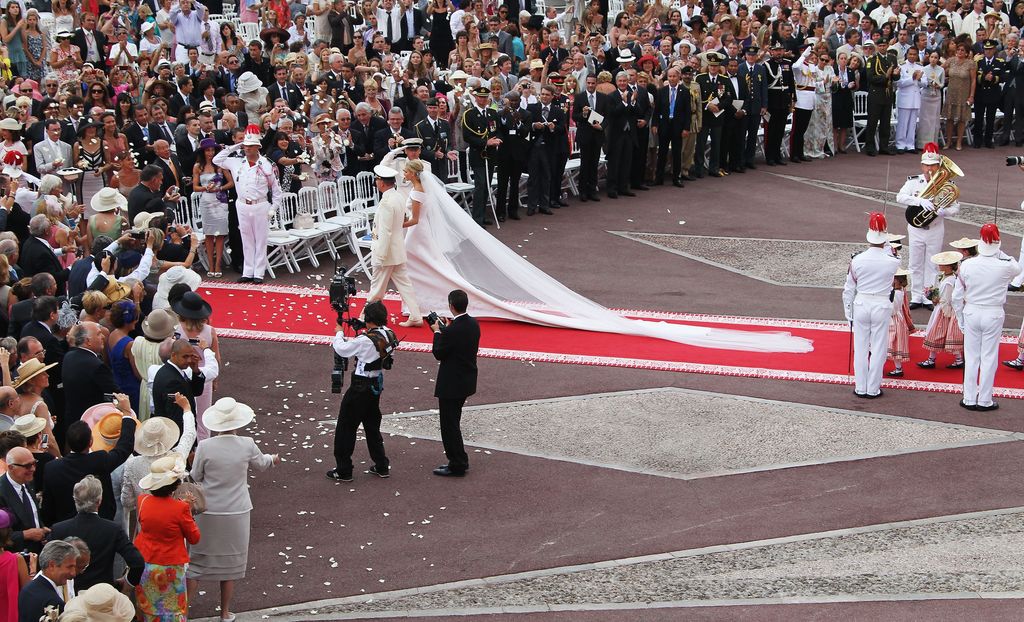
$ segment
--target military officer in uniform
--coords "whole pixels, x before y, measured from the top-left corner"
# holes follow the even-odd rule
[[[978,149],[983,145],[989,148],[994,148],[993,134],[996,112],[1002,101],[1002,84],[1006,71],[1006,64],[1004,60],[996,56],[998,43],[990,38],[983,43],[983,57],[977,61],[977,79],[974,103],[973,146]]]
[[[866,130],[866,142],[865,151],[870,157],[880,153],[890,156],[889,143],[891,132],[891,115],[893,103],[893,84],[899,74],[899,68],[896,62],[887,52],[887,42],[883,39],[879,39],[875,53],[866,60],[866,67],[868,86],[868,114]],[[867,40],[863,45],[866,54],[870,51],[872,44]],[[876,131],[878,136],[877,149],[875,140]]]
[[[569,206],[562,198],[562,182],[566,166],[570,153],[568,138],[568,118],[571,113],[571,102],[562,89],[564,82],[564,77],[557,73],[549,74],[548,80],[554,91],[554,95],[552,99],[552,105],[561,111],[566,120],[558,135],[554,137],[555,149],[553,164],[550,177],[550,188],[549,192],[550,208],[555,209]]]
[[[421,158],[431,165],[432,172],[445,184],[449,181],[447,159],[456,153],[450,149],[451,139],[451,127],[447,120],[439,118],[438,106],[436,97],[431,97],[426,100],[427,118],[421,120],[414,125],[415,135],[423,141]]]
[[[684,181],[692,181],[693,177],[689,175],[693,170],[695,158],[695,149],[697,137],[702,128],[703,116],[699,85],[693,80],[694,76],[693,67],[686,65],[680,69],[683,87],[690,93],[690,130],[688,136],[683,137],[682,150],[682,172],[679,178]]]
[[[887,224],[883,214],[876,212],[869,216],[869,228],[866,238],[871,247],[853,256],[851,261],[843,293],[843,300],[846,319],[852,324],[855,385],[854,393],[857,397],[873,399],[882,395],[880,386],[887,354],[888,331],[892,313],[892,303],[889,298],[895,274],[900,266],[900,261],[888,246]]]
[[[1000,238],[997,226],[989,222],[981,228],[981,242],[978,246],[978,255],[962,263],[957,275],[952,296],[952,305],[964,335],[964,391],[960,406],[968,410],[989,411],[999,407],[992,397],[994,378],[999,362],[998,351],[1005,315],[1004,309],[1008,285],[1020,270],[1018,261],[1000,251]]]
[[[469,164],[474,176],[474,187],[472,214],[475,221],[483,226],[494,223],[487,216],[490,193],[490,169],[500,143],[497,133],[497,116],[495,111],[488,106],[490,91],[485,87],[479,87],[473,90],[474,105],[468,108],[462,117],[463,135],[469,146]]]
[[[744,60],[740,63],[738,73],[739,79],[743,80],[748,94],[743,106],[746,113],[743,120],[745,137],[743,156],[743,167],[751,169],[755,168],[754,160],[756,151],[757,137],[763,115],[767,112],[767,85],[765,69],[757,60],[759,49],[755,46],[747,46],[744,50]]]
[[[924,294],[924,286],[935,282],[937,271],[935,265],[928,259],[942,251],[944,238],[944,218],[956,215],[960,208],[959,202],[954,202],[947,207],[936,208],[930,199],[920,197],[921,192],[926,188],[939,168],[941,161],[937,145],[933,143],[927,143],[921,157],[921,174],[910,176],[897,194],[896,201],[904,207],[919,206],[935,213],[935,219],[920,228],[908,222],[909,266],[911,273],[910,309],[926,307],[930,310],[934,307]]]
[[[515,220],[519,220],[518,210],[519,206],[519,186],[522,173],[530,157],[531,135],[531,114],[520,107],[521,96],[514,90],[506,93],[504,97],[504,107],[498,116],[497,135],[501,141],[497,155],[497,183],[496,208],[498,220],[503,222],[506,217]]]
[[[764,64],[767,84],[767,106],[768,122],[765,137],[765,150],[767,165],[784,165],[781,149],[787,118],[795,103],[795,84],[790,61],[784,58],[785,47],[777,41],[770,50],[771,59]]]
[[[719,74],[721,58],[716,52],[707,52],[708,72],[697,76],[696,81],[701,91],[701,106],[703,110],[703,125],[698,137],[695,149],[695,161],[696,177],[702,178],[706,169],[708,175],[714,177],[723,177],[727,174],[719,169],[722,138],[722,131],[726,114],[733,114],[732,102],[736,97],[730,82]],[[707,163],[705,163],[704,153],[710,139],[710,153]]]

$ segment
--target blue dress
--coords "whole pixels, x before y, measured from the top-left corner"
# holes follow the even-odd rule
[[[140,380],[135,376],[132,365],[125,352],[126,347],[133,342],[133,338],[126,335],[119,340],[110,351],[110,363],[115,382],[123,393],[128,394],[133,412],[139,413],[139,402]]]

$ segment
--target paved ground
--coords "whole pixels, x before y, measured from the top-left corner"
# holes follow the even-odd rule
[[[223,340],[227,360],[220,391],[253,404],[260,414],[252,432],[262,446],[287,457],[281,468],[251,478],[254,503],[250,573],[236,593],[240,619],[327,620],[381,610],[392,620],[422,615],[459,620],[799,620],[1020,619],[1020,511],[971,517],[952,516],[1024,506],[1024,491],[1018,475],[1024,444],[1006,434],[1024,432],[1024,404],[1007,400],[995,413],[977,414],[957,409],[955,396],[898,390],[872,402],[854,400],[847,387],[634,370],[482,360],[480,391],[469,403],[483,405],[569,397],[563,408],[509,405],[466,414],[467,433],[485,446],[472,450],[470,477],[453,481],[432,477],[428,471],[445,460],[429,418],[388,420],[396,434],[385,439],[395,474],[386,482],[359,475],[350,486],[326,481],[338,397],[327,393],[330,356],[324,347]],[[887,187],[892,191],[918,168],[916,157],[850,157],[754,172],[644,193],[636,199],[572,205],[553,216],[535,216],[496,232],[501,239],[573,289],[610,307],[786,318],[842,319],[839,292],[821,274],[839,274],[851,243],[861,243],[868,212]],[[992,206],[998,173],[1004,229],[1017,231],[1022,173],[1003,167],[1003,150],[969,150],[951,155],[965,172],[963,200]],[[437,365],[429,355],[403,353],[388,379],[382,406],[387,414],[436,409],[430,390]],[[798,281],[784,287],[611,233],[684,236],[718,263],[794,273]],[[601,407],[584,395],[664,387],[707,391],[660,401],[626,400]],[[821,265],[798,267],[773,239],[834,242],[835,257],[810,244]],[[625,565],[617,560],[765,540],[755,547]],[[685,474],[805,461],[820,463],[683,481]],[[1014,295],[1007,307],[1007,332],[1021,324],[1024,298]],[[701,242],[702,236],[768,240],[751,248]],[[215,615],[213,585],[195,602],[194,617]],[[973,223],[949,222],[946,239],[977,234]],[[341,600],[374,594],[393,603],[362,605]],[[281,278],[281,283],[321,284],[308,272]],[[890,204],[886,209],[893,229],[902,230],[900,211]],[[1006,232],[1003,247],[1016,256],[1021,239]],[[472,616],[473,610],[436,611],[464,605],[493,607]],[[507,602],[530,602],[535,609],[501,610]],[[903,419],[860,418],[845,411],[889,415]],[[416,588],[431,595],[378,594]],[[486,586],[449,583],[492,578]],[[832,181],[841,192],[803,180]],[[774,400],[770,403],[736,400],[728,395]],[[963,220],[977,220],[982,208],[971,208]],[[818,599],[803,605],[785,599],[810,596]],[[548,576],[506,576],[547,570]],[[647,600],[673,601],[650,609]]]

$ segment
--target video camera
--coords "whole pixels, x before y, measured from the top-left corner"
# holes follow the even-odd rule
[[[356,318],[347,317],[350,310],[348,299],[356,294],[355,278],[345,276],[346,267],[336,265],[334,274],[330,282],[328,291],[330,304],[337,314],[337,324],[343,326],[347,325],[357,332],[365,327],[365,323]],[[348,364],[348,359],[333,352],[334,361],[331,373],[331,393],[341,393],[344,381],[344,377]]]
[[[1019,166],[1024,165],[1024,156],[1006,156],[1006,166]]]

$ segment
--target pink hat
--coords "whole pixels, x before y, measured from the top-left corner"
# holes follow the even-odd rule
[[[38,84],[35,80],[29,79],[25,79],[19,86],[19,94],[21,94],[20,91],[26,87],[31,89],[31,98],[35,101],[42,101],[42,95],[38,89]]]

